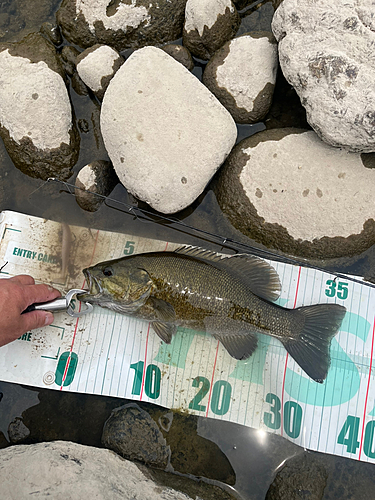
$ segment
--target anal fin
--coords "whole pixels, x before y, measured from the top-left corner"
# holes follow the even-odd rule
[[[224,347],[232,357],[238,360],[243,360],[249,358],[256,349],[258,340],[255,332],[250,330],[248,324],[228,318],[207,317],[204,321],[207,333],[209,333],[223,344]]]

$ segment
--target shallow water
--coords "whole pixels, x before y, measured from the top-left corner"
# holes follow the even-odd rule
[[[202,241],[192,231],[183,229],[175,224],[158,223],[128,215],[121,205],[108,202],[95,213],[84,212],[77,204],[74,198],[63,185],[29,178],[14,167],[0,139],[0,209],[12,210],[71,224],[122,232],[183,243],[196,244],[217,250],[224,248],[219,241],[208,236]],[[65,393],[0,382],[0,447],[9,446],[8,424],[22,417],[31,434],[21,442],[35,442],[47,440],[65,439],[100,447],[100,438],[103,424],[113,408],[120,406],[126,401],[116,398]],[[276,470],[287,458],[303,453],[302,449],[280,437],[226,422],[199,418],[196,431],[198,435],[215,443],[228,459],[236,474],[235,490],[245,499],[263,500]],[[52,0],[43,4],[42,15],[32,16],[29,11],[35,6],[41,6],[39,0],[24,2],[10,0],[0,3],[0,42],[18,40],[28,32],[37,31],[43,21],[52,21],[59,2]],[[70,94],[77,120],[87,132],[81,132],[81,146],[79,159],[74,169],[75,174],[85,165],[93,160],[108,159],[101,138],[97,133],[99,121],[99,106],[96,100],[88,96],[80,96],[70,87]],[[293,91],[279,74],[272,110],[263,123],[238,127],[238,141],[263,129],[284,126],[307,127],[304,111]],[[222,215],[212,191],[208,188],[193,205],[178,215],[179,220],[206,231],[252,245],[257,245],[237,232]],[[357,257],[326,262],[319,262],[319,266],[334,270],[372,276],[375,256],[374,248]],[[247,10],[240,29],[240,34],[253,29],[268,30],[273,11],[271,2],[266,2],[257,9]],[[111,194],[110,198],[126,203],[137,203],[119,184]],[[194,73],[199,77],[202,72],[202,63],[198,61]],[[328,498],[345,498],[335,493]],[[140,207],[149,208],[140,203]]]

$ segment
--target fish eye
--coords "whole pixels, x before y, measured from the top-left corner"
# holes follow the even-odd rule
[[[108,277],[109,277],[113,275],[113,272],[111,267],[106,267],[105,269],[104,267],[103,274]]]

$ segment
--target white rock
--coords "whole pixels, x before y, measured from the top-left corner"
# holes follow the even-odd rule
[[[240,24],[240,17],[234,5],[231,0],[187,0],[185,11],[185,20],[183,32],[183,44],[191,53],[199,58],[207,60],[228,40],[234,36]]]
[[[359,254],[375,243],[375,205],[373,191],[375,180],[375,160],[372,156],[349,152],[343,149],[334,148],[322,142],[314,132],[295,129],[273,129],[263,131],[245,139],[236,145],[220,171],[215,184],[215,191],[219,204],[234,226],[248,236],[266,245],[291,254],[315,258],[338,257]]]
[[[72,127],[72,120],[71,107],[66,86],[61,76],[56,72],[50,69],[44,61],[33,63],[27,58],[12,56],[7,49],[0,52],[0,124],[9,131],[10,136],[18,145],[23,137],[29,138],[37,148],[43,150],[57,148],[63,143],[70,145],[69,131]]]
[[[78,56],[77,61],[77,70],[80,77],[83,81],[93,92],[97,93],[104,92],[103,82],[106,81],[109,83],[109,81],[123,61],[123,59],[115,49],[105,45],[95,45],[93,48],[87,49]]]
[[[162,213],[174,213],[190,205],[201,193],[230,151],[236,139],[237,131],[232,117],[204,85],[183,66],[162,50],[154,47],[146,47],[133,53],[112,79],[104,96],[101,112],[101,130],[106,148],[119,179],[130,192]]]
[[[142,22],[151,20],[148,11],[145,7],[136,5],[136,0],[131,0],[131,4],[123,3],[119,3],[115,14],[110,16],[107,14],[108,0],[96,0],[96,2],[84,0],[76,0],[76,13],[78,16],[81,12],[86,20],[92,33],[95,33],[95,28],[94,23],[101,21],[106,29],[119,30],[126,26],[133,28],[137,28]]]
[[[362,232],[364,221],[375,217],[375,205],[373,199],[373,186],[375,182],[375,170],[363,167],[360,155],[333,148],[321,142],[314,132],[310,131],[300,134],[291,134],[278,141],[261,142],[254,148],[244,149],[244,153],[249,155],[249,160],[240,175],[240,181],[247,195],[255,207],[259,216],[264,218],[267,222],[284,226],[293,238],[311,241],[324,237],[345,237]]]
[[[307,112],[308,121],[322,139],[333,146],[344,147],[352,151],[375,152],[375,88],[373,84],[375,80],[375,31],[370,27],[374,25],[375,11],[375,4],[367,0],[339,0],[335,2],[328,0],[284,0],[275,13],[272,24],[274,34],[279,43],[280,64],[285,77],[296,90]]]
[[[6,499],[16,499],[35,498],[39,499],[50,498],[54,500],[80,500],[84,498],[99,500],[132,500],[136,499],[149,500],[191,500],[188,496],[178,491],[157,484],[143,474],[136,464],[123,459],[110,450],[91,447],[64,441],[27,445],[18,445],[2,450],[0,457],[1,498]]]
[[[219,15],[224,15],[227,8],[232,12],[234,12],[234,6],[231,0],[188,0],[186,4],[184,29],[188,32],[192,31],[196,29],[201,37],[205,26],[210,29],[216,22]]]
[[[278,66],[277,51],[277,46],[274,38],[268,34],[252,33],[234,39],[226,43],[210,60],[206,67],[203,77],[203,82],[216,96],[220,101],[231,113],[236,122],[243,123],[255,123],[262,119],[268,111],[271,104]]]

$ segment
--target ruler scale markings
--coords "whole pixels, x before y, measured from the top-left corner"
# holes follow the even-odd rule
[[[372,332],[371,349],[370,354],[370,358],[369,371],[367,385],[366,394],[364,403],[364,407],[362,423],[362,428],[360,445],[359,456],[360,461],[363,446],[364,426],[365,428],[366,413],[368,397],[370,383],[371,377],[372,366],[373,354],[374,345],[375,327],[375,316],[374,319]]]
[[[212,388],[214,377],[217,359],[219,347],[219,341],[217,341],[217,344],[215,354],[215,358],[212,372],[211,381],[208,399],[206,414],[206,418],[208,416],[209,408],[211,400]]]
[[[74,330],[73,337],[70,349],[70,351],[66,364],[65,370],[62,379],[60,390],[62,390],[66,377],[70,363],[71,358],[71,354],[72,354],[77,330],[79,321],[80,318],[77,318],[76,323]],[[91,263],[95,252],[98,236],[99,231],[97,231],[94,247],[90,263]],[[79,304],[79,312],[81,309],[81,301]],[[83,283],[84,285],[85,281],[85,279]]]
[[[147,353],[149,336],[149,332],[151,323],[149,323],[148,326],[146,340],[145,352],[144,357],[144,364],[143,368],[142,381],[140,397],[140,401],[142,401],[143,392],[144,388],[145,378],[146,367],[147,359]]]

